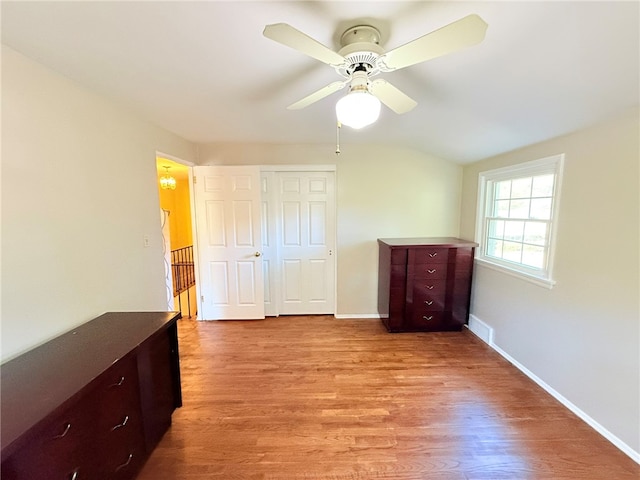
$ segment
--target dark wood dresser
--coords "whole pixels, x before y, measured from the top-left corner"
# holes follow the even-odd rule
[[[182,405],[176,321],[181,317],[178,312],[107,313],[0,366],[2,463],[1,469],[2,480],[65,480],[102,479],[117,480],[134,478],[148,456],[170,425],[172,412]]]
[[[474,253],[476,243],[450,237],[400,238],[378,239],[379,249],[378,310],[383,323],[389,332],[434,331],[459,331],[468,320]]]

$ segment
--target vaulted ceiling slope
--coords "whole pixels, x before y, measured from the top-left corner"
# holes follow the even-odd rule
[[[418,107],[401,116],[384,107],[378,123],[359,131],[341,129],[343,150],[350,143],[381,143],[415,148],[439,157],[464,164],[570,132],[607,119],[639,104],[639,2],[407,2],[303,1],[115,2],[21,2],[1,1],[2,43],[127,107],[151,121],[193,142],[332,143],[336,136],[335,103],[347,90],[342,90],[302,110],[289,110],[285,107],[339,78],[332,68],[262,36],[263,26],[285,21],[330,48],[338,51],[340,35],[350,26],[367,23],[380,29],[383,49],[390,50],[474,12],[489,24],[485,40],[477,46],[381,76],[418,101]]]

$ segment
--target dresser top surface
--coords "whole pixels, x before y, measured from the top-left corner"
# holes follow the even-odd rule
[[[446,247],[450,248],[471,247],[475,247],[479,245],[477,243],[454,237],[412,237],[410,238],[382,238],[378,239],[379,243],[384,244],[390,247],[409,247],[432,246]]]
[[[180,317],[179,312],[112,312],[106,313],[59,336],[5,363],[0,366],[0,385],[2,393],[0,400],[2,420],[1,440],[3,450],[28,429],[44,418],[122,358],[155,334],[166,329]]]

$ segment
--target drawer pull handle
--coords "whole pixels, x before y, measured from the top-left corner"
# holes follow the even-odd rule
[[[429,306],[433,304],[433,301],[426,301],[424,302],[426,305],[430,305]]]
[[[428,289],[431,290],[435,287],[433,285],[429,285],[425,287]]]
[[[77,480],[78,478],[78,474],[79,476],[78,470],[77,470],[73,472],[70,478],[70,480]]]
[[[115,470],[117,472],[122,469],[128,466],[131,462],[133,458],[133,454],[129,454],[129,455],[126,461],[122,464],[118,466]]]
[[[430,274],[432,274],[436,272],[436,269],[430,269],[426,271]]]
[[[65,437],[69,431],[71,427],[71,425],[70,423],[66,423],[65,426],[64,431],[60,434],[53,437],[55,439],[57,439]]]
[[[122,386],[125,380],[125,376],[121,376],[118,382],[111,385],[109,386],[111,387],[115,387]]]
[[[129,417],[128,415],[124,417],[123,421],[119,424],[118,424],[111,428],[111,431],[114,431],[125,426],[127,423],[129,419]]]
[[[435,253],[429,253],[429,257],[433,258],[437,256],[437,252],[433,252]]]
[[[433,316],[423,316],[423,319],[429,321],[433,319]]]

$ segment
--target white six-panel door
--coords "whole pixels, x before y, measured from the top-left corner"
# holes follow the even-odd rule
[[[241,167],[218,166],[214,167],[194,167],[194,205],[196,221],[196,248],[198,259],[199,290],[200,302],[198,318],[202,320],[233,319],[255,319],[264,318],[264,291],[262,257],[261,220],[261,189],[260,170],[258,166]]]
[[[335,172],[276,172],[278,229],[277,233],[278,277],[279,302],[278,309],[280,314],[327,314],[334,313],[335,281]]]

